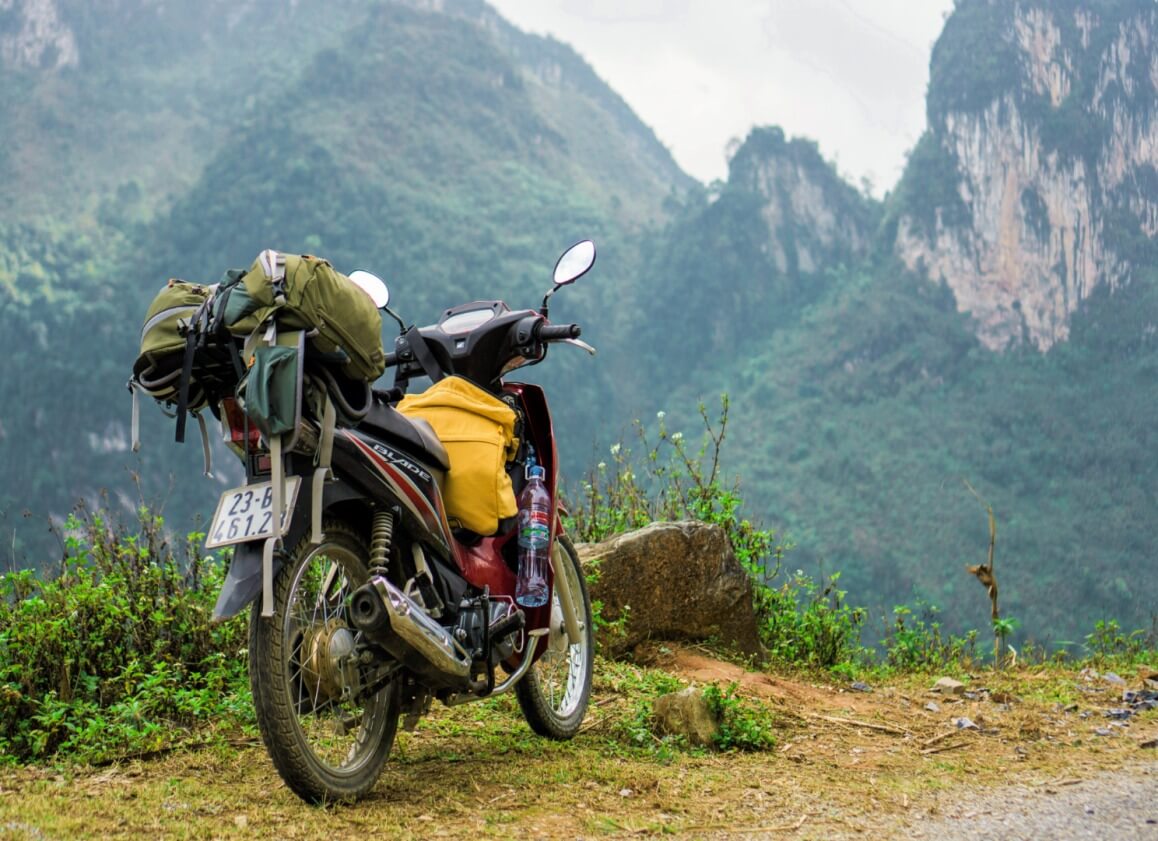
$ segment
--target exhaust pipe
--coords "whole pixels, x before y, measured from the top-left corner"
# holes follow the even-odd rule
[[[457,643],[448,631],[427,615],[420,606],[384,577],[374,575],[367,583],[354,592],[351,598],[351,622],[371,640],[414,671],[449,688],[461,689],[466,684],[471,684],[471,658]]]

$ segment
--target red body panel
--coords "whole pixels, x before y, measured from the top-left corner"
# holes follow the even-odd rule
[[[558,530],[557,476],[557,458],[551,418],[543,390],[537,384],[509,383],[504,386],[504,390],[519,397],[524,413],[524,434],[534,447],[540,463],[545,469],[545,483],[550,493],[552,506],[552,545]],[[474,546],[466,546],[456,541],[452,542],[456,562],[464,578],[476,587],[488,587],[492,596],[514,598],[516,575],[504,558],[503,550],[509,542],[517,538],[517,531],[513,530],[504,536],[484,538]],[[525,608],[528,630],[545,627],[550,619],[550,603],[538,608]],[[549,575],[549,585],[553,587],[553,569]]]

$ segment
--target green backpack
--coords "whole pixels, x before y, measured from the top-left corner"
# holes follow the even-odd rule
[[[201,426],[203,448],[209,450],[201,411],[238,392],[239,383],[247,379],[246,404],[253,403],[251,416],[267,434],[282,425],[265,416],[275,414],[258,396],[292,394],[295,403],[302,398],[301,388],[287,389],[287,365],[267,366],[268,356],[286,353],[285,349],[261,348],[260,332],[275,321],[278,331],[304,330],[314,358],[332,365],[354,384],[366,390],[384,372],[385,358],[381,342],[381,316],[370,297],[326,261],[310,255],[285,255],[270,249],[262,252],[248,270],[228,270],[220,284],[208,286],[173,278],[157,293],[146,313],[140,348],[129,384],[133,397],[133,449],[139,449],[139,393],[176,408],[178,442],[184,440],[186,414],[193,414]],[[349,419],[356,421],[365,410],[339,399]],[[331,381],[329,392],[341,390]]]
[[[211,298],[214,288],[174,278],[169,280],[152,301],[147,311],[141,332],[140,353],[133,365],[133,384],[161,402],[175,402],[178,396],[184,354],[187,342],[185,328],[193,323],[199,311]],[[191,397],[190,409],[197,409],[205,406],[205,393],[198,387]]]
[[[279,329],[304,329],[314,348],[338,363],[343,374],[355,380],[372,381],[381,376],[385,368],[385,357],[381,340],[381,314],[369,296],[325,260],[309,255],[296,256],[268,250],[262,252],[246,273],[235,270],[228,273],[219,293],[226,300],[218,313],[226,329],[237,336],[249,336],[276,313]]]

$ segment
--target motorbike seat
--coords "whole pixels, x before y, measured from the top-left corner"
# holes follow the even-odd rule
[[[381,437],[398,439],[412,446],[419,454],[423,454],[433,463],[445,471],[450,469],[450,463],[447,451],[428,422],[420,418],[410,418],[396,411],[380,392],[375,391],[369,410],[363,420],[358,424],[359,428]]]

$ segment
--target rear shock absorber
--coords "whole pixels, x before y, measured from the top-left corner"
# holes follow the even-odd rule
[[[378,575],[385,576],[388,571],[388,558],[391,546],[394,520],[394,515],[392,511],[387,509],[381,509],[374,512],[371,529],[370,553],[369,564],[371,575]]]

